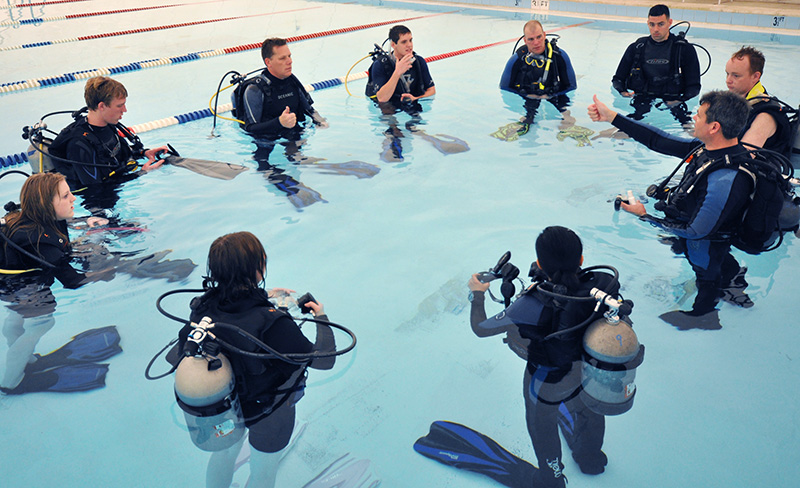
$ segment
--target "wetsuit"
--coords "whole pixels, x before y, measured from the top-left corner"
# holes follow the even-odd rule
[[[278,452],[288,444],[294,426],[295,404],[303,396],[307,366],[317,369],[331,369],[335,358],[320,358],[308,363],[298,365],[286,363],[279,360],[268,360],[238,355],[232,352],[223,351],[230,360],[236,379],[236,389],[240,399],[246,426],[250,429],[249,441],[252,447],[262,452]],[[196,323],[208,315],[213,321],[235,325],[255,336],[280,353],[308,353],[313,350],[330,351],[335,347],[333,333],[329,326],[317,325],[317,342],[312,345],[289,315],[275,308],[269,301],[264,289],[254,289],[235,300],[223,303],[219,300],[217,291],[212,290],[192,301],[191,320]],[[249,340],[229,330],[221,328],[214,331],[223,340],[241,349],[256,352],[264,352]],[[191,327],[186,326],[179,333],[181,351]],[[327,321],[327,316],[323,315],[317,318]]]
[[[740,144],[727,148],[711,151],[705,149],[701,141],[677,138],[645,124],[635,122],[625,117],[614,117],[613,125],[649,148],[663,154],[685,158],[700,148],[684,169],[684,175],[667,200],[656,204],[656,209],[665,212],[665,218],[656,218],[647,214],[642,219],[677,236],[680,240],[676,251],[684,252],[696,275],[697,294],[692,311],[696,315],[702,315],[714,309],[722,290],[739,271],[739,264],[730,253],[731,237],[740,225],[753,188],[753,179],[746,173],[737,169],[737,160],[747,161],[746,149]],[[724,160],[727,156],[733,167],[704,172],[695,180],[696,170],[711,160]]]
[[[258,78],[248,85],[245,89],[243,97],[243,104],[244,130],[253,135],[269,137],[275,139],[281,137],[298,140],[306,116],[311,116],[313,112],[313,101],[299,80],[293,75],[281,80],[273,75],[265,68]],[[279,118],[287,106],[296,116],[297,124],[292,128],[286,128],[281,125]]]
[[[547,39],[544,52],[540,56],[530,55],[526,46],[520,47],[514,55],[508,60],[500,81],[500,88],[507,91],[513,92],[525,97],[525,106],[530,124],[535,115],[542,99],[530,99],[526,95],[548,96],[547,100],[555,106],[560,112],[564,112],[570,101],[566,93],[577,88],[576,78],[569,55]]]
[[[389,102],[396,107],[403,108],[407,102],[401,102],[401,97],[405,92],[417,97],[422,96],[429,88],[435,86],[424,58],[414,53],[414,61],[408,71],[401,75],[394,92]],[[396,59],[392,53],[381,57],[372,62],[368,72],[368,81],[365,92],[368,97],[374,97],[380,88],[388,82],[394,72]]]
[[[5,258],[3,268],[10,270],[34,270],[20,275],[4,275],[0,283],[0,299],[10,303],[8,307],[24,317],[37,317],[51,313],[55,310],[56,302],[50,290],[55,278],[59,280],[65,288],[77,288],[83,283],[86,276],[70,266],[71,252],[66,221],[56,221],[56,229],[48,229],[41,233],[33,229],[19,229],[9,237],[11,241],[30,253],[55,266],[55,268],[46,267],[40,262],[21,253],[3,240],[2,245]]]
[[[697,96],[701,90],[699,62],[694,47],[682,38],[670,33],[666,40],[659,42],[654,41],[650,36],[640,38],[629,46],[625,52],[612,79],[613,87],[621,93],[632,90],[635,94],[632,103],[636,111],[629,116],[639,121],[650,109],[654,100],[659,99],[684,102]],[[688,123],[691,118],[685,103],[681,103],[669,108],[674,116],[682,123]]]
[[[559,427],[582,470],[596,474],[602,472],[607,460],[605,454],[601,452],[605,427],[604,417],[588,409],[580,398],[582,343],[585,327],[546,340],[549,334],[567,329],[587,321],[593,315],[601,316],[594,312],[596,301],[555,300],[531,286],[504,311],[491,318],[486,318],[483,292],[473,292],[470,320],[473,332],[480,337],[507,333],[505,341],[514,352],[527,361],[523,382],[527,426],[543,478],[535,486],[559,486],[560,470],[563,469]],[[588,297],[588,291],[595,287],[615,295],[619,287],[611,284],[612,278],[609,274],[592,272],[580,275],[580,284],[577,290],[572,290],[566,295]],[[552,283],[541,284],[552,291]]]
[[[139,154],[135,154],[125,139],[118,134],[116,126],[108,125],[101,127],[90,125],[86,117],[81,117],[61,131],[52,144],[49,149],[51,153],[60,158],[85,164],[74,164],[54,158],[53,162],[57,171],[65,175],[71,188],[75,190],[102,182],[113,176],[120,176],[137,167],[131,160],[143,156]]]
[[[750,129],[753,122],[758,115],[766,113],[772,117],[776,125],[776,132],[764,142],[763,148],[780,153],[788,157],[792,140],[791,126],[787,115],[782,104],[770,97],[766,90],[759,81],[750,91],[746,97],[751,107],[748,119],[747,124],[740,134],[740,139]]]

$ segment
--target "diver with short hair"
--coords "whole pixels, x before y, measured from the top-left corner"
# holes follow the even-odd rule
[[[650,110],[654,101],[659,98],[665,103],[675,118],[683,125],[690,123],[691,117],[685,102],[697,96],[701,89],[699,61],[694,47],[684,39],[683,34],[676,36],[669,31],[672,24],[669,8],[665,5],[658,4],[649,9],[647,23],[651,35],[638,39],[627,48],[612,79],[613,86],[622,96],[632,98],[634,113],[627,115],[635,120],[641,120]]]
[[[84,98],[88,111],[87,116],[82,116],[62,130],[49,147],[49,152],[56,157],[53,161],[56,171],[65,175],[72,189],[76,191],[86,186],[102,183],[114,177],[119,177],[137,168],[136,159],[148,158],[141,168],[145,172],[161,167],[162,161],[156,159],[159,154],[170,152],[166,145],[149,150],[142,147],[131,147],[120,132],[125,133],[128,129],[120,126],[119,122],[127,110],[126,103],[128,92],[122,83],[104,76],[97,76],[87,80],[84,90]]]
[[[405,109],[405,104],[418,107],[417,100],[435,95],[436,89],[425,59],[414,52],[413,38],[410,29],[402,25],[395,25],[388,32],[392,52],[378,57],[373,62],[368,71],[368,81],[365,94],[379,103],[390,102],[398,108]]]
[[[508,61],[501,77],[500,88],[521,95],[525,100],[526,115],[522,122],[527,125],[531,125],[542,100],[547,100],[557,108],[566,117],[570,116],[567,107],[570,102],[566,93],[577,88],[576,76],[569,57],[565,51],[557,46],[555,40],[548,40],[542,25],[538,20],[530,20],[523,27],[524,46],[520,47]]]
[[[666,214],[662,219],[648,214],[641,201],[621,202],[621,208],[647,222],[676,236],[672,251],[685,255],[696,275],[697,295],[691,310],[664,313],[659,317],[682,330],[694,328],[721,329],[716,304],[720,298],[736,306],[751,307],[753,303],[744,291],[747,284],[744,276],[746,268],[741,267],[731,253],[731,239],[741,224],[754,187],[753,175],[739,169],[739,164],[748,163],[752,156],[737,138],[748,119],[749,107],[744,97],[728,91],[711,91],[702,96],[695,117],[694,140],[689,140],[669,135],[651,126],[621,116],[594,97],[594,103],[587,108],[591,120],[609,122],[649,148],[660,153],[682,158],[686,166],[680,183],[665,195],[657,194],[651,195],[660,201],[654,207]],[[719,161],[726,161],[726,165],[712,165]]]
[[[544,488],[562,488],[566,485],[559,432],[559,425],[575,460],[583,473],[595,475],[603,472],[608,460],[602,449],[605,426],[604,416],[588,408],[579,394],[581,387],[582,338],[591,319],[603,316],[599,306],[593,299],[571,300],[567,297],[588,297],[593,287],[602,290],[610,296],[617,296],[619,289],[619,282],[609,274],[581,269],[583,262],[583,243],[574,231],[558,225],[544,228],[535,241],[536,260],[531,269],[533,284],[519,295],[506,309],[487,319],[484,303],[489,284],[477,273],[469,279],[470,322],[473,332],[481,338],[507,333],[505,341],[514,352],[527,361],[524,375],[523,390],[527,425],[538,463],[533,480],[519,480],[512,486],[532,486]]]
[[[746,125],[739,136],[741,141],[781,153],[788,156],[793,136],[788,117],[781,103],[767,93],[766,89],[761,83],[765,62],[765,58],[762,52],[751,46],[744,46],[733,54],[726,64],[726,87],[732,92],[745,97],[750,105],[751,109]]]

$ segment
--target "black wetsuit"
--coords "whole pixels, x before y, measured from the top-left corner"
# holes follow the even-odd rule
[[[701,315],[714,309],[722,290],[739,271],[739,264],[730,253],[731,237],[740,225],[753,188],[753,179],[744,172],[735,168],[737,159],[749,158],[744,147],[739,145],[712,151],[706,150],[700,141],[676,138],[645,124],[635,122],[625,117],[614,117],[613,125],[649,148],[663,154],[684,158],[697,149],[702,148],[687,164],[681,181],[671,194],[665,205],[657,204],[656,208],[662,207],[665,214],[664,219],[647,215],[642,219],[679,237],[681,246],[674,249],[684,253],[695,271],[698,293],[691,313]],[[693,181],[697,169],[710,160],[723,160],[727,156],[734,164],[732,168],[720,168],[703,174]]]
[[[788,157],[790,152],[792,140],[791,126],[789,119],[783,106],[777,101],[769,97],[765,90],[762,95],[748,98],[751,108],[748,119],[747,124],[740,134],[740,139],[751,127],[753,122],[758,115],[765,113],[772,117],[776,125],[776,132],[764,142],[763,148],[774,151]]]
[[[648,112],[656,99],[685,102],[697,96],[701,90],[699,62],[694,47],[683,39],[670,33],[668,38],[661,42],[656,42],[650,36],[640,38],[629,46],[625,52],[612,79],[613,86],[618,92],[634,91],[635,95],[632,101],[635,111],[630,117],[639,120]],[[687,123],[691,120],[685,103],[681,103],[669,108],[674,116],[682,123]]]
[[[505,333],[508,346],[527,362],[523,383],[527,425],[543,479],[531,486],[549,486],[547,480],[559,486],[553,476],[563,468],[559,425],[576,461],[585,469],[601,472],[606,462],[605,454],[601,452],[605,427],[604,417],[588,409],[578,395],[581,383],[582,338],[586,327],[549,339],[544,339],[551,333],[564,330],[582,323],[594,315],[595,301],[558,301],[530,287],[504,311],[487,319],[484,307],[484,292],[473,292],[470,321],[473,330],[480,338]],[[583,275],[578,289],[566,294],[587,297],[590,289],[595,287],[616,295],[619,287],[610,285],[612,277],[606,273],[589,273]]]
[[[236,385],[247,427],[251,430],[249,438],[252,447],[262,452],[276,452],[286,447],[290,439],[294,424],[295,404],[303,396],[307,366],[317,369],[331,369],[335,358],[322,358],[300,365],[291,364],[278,360],[267,360],[239,355],[223,350],[230,361],[236,377]],[[208,315],[213,321],[235,325],[255,336],[280,353],[308,353],[312,351],[331,351],[335,347],[333,333],[329,326],[317,325],[317,342],[312,345],[289,315],[277,309],[269,301],[264,290],[255,289],[231,302],[221,303],[216,292],[212,290],[192,301],[191,320],[196,323]],[[249,340],[229,330],[219,328],[214,331],[223,340],[241,349],[253,352],[265,352]],[[187,325],[179,333],[181,351],[191,328]],[[323,314],[319,319],[328,320]]]
[[[51,268],[21,253],[3,240],[2,244],[5,261],[2,267],[9,270],[33,270],[29,272],[17,275],[4,275],[0,281],[0,299],[9,303],[8,307],[25,317],[35,317],[52,313],[57,303],[49,288],[57,278],[65,288],[78,288],[84,281],[86,276],[70,266],[71,252],[66,221],[56,222],[56,229],[48,229],[41,233],[35,230],[18,229],[9,239],[28,252],[55,266]]]
[[[435,85],[424,58],[414,53],[414,61],[409,69],[400,78],[389,102],[398,109],[418,112],[422,109],[412,111],[411,107],[419,107],[419,103],[411,102],[402,102],[401,98],[404,93],[409,93],[416,97],[422,96],[427,90]],[[388,82],[395,70],[396,60],[393,54],[389,54],[378,58],[373,62],[368,71],[368,82],[364,93],[369,97],[374,97],[381,88]]]
[[[281,80],[273,75],[265,68],[259,77],[245,88],[243,99],[244,130],[253,135],[264,136],[275,139],[281,137],[295,140],[299,138],[305,118],[313,113],[313,101],[299,80],[293,75]],[[292,128],[286,128],[281,125],[279,118],[287,106],[296,116],[296,125]]]

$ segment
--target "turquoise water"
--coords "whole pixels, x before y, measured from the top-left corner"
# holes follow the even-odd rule
[[[493,486],[490,480],[438,465],[414,453],[410,446],[438,418],[461,422],[491,436],[523,458],[535,459],[525,427],[521,391],[523,363],[496,338],[478,340],[469,329],[466,282],[471,273],[489,268],[506,249],[523,271],[533,258],[534,237],[548,224],[568,225],[582,235],[587,264],[608,264],[619,268],[626,298],[633,299],[635,329],[648,351],[636,378],[640,390],[631,412],[608,419],[605,448],[610,460],[605,475],[583,476],[569,457],[564,461],[571,486],[725,487],[788,486],[800,475],[796,384],[800,377],[795,280],[800,268],[793,236],[779,250],[760,257],[736,255],[749,266],[750,293],[757,306],[746,311],[721,304],[721,332],[678,332],[655,317],[685,301],[684,283],[693,276],[688,264],[656,241],[656,230],[614,210],[608,201],[627,188],[639,192],[671,171],[677,161],[651,153],[633,142],[601,138],[582,148],[573,140],[557,141],[561,116],[549,105],[539,112],[536,126],[516,142],[502,142],[488,135],[522,115],[521,103],[495,88],[514,42],[430,63],[438,94],[425,103],[420,129],[445,141],[450,135],[470,144],[467,152],[444,155],[428,140],[405,129],[406,115],[397,115],[406,159],[392,164],[381,159],[388,125],[368,102],[337,87],[311,93],[331,128],[310,130],[302,154],[333,164],[359,160],[380,170],[371,179],[333,173],[318,165],[292,165],[277,148],[269,160],[326,200],[299,210],[256,169],[250,139],[229,122],[220,122],[212,139],[210,118],[141,134],[146,145],[170,142],[185,156],[241,164],[252,168],[228,182],[168,166],[125,185],[117,212],[137,222],[149,231],[112,242],[113,250],[171,251],[171,259],[189,258],[199,265],[184,283],[122,276],[75,290],[53,287],[58,303],[55,327],[41,339],[36,350],[46,354],[86,328],[117,324],[125,353],[111,359],[106,389],[75,395],[41,394],[0,398],[3,486],[202,486],[208,455],[192,446],[168,379],[149,383],[142,375],[148,360],[177,332],[177,324],[162,317],[153,306],[158,295],[177,287],[199,287],[210,241],[227,232],[250,230],[263,240],[269,256],[267,284],[313,292],[333,318],[356,331],[360,345],[330,372],[311,371],[308,392],[298,407],[298,423],[309,424],[280,467],[278,486],[301,486],[345,453],[368,461],[384,486]],[[285,0],[262,2],[258,12],[298,11],[192,27],[4,52],[1,83],[257,42],[270,35],[292,36],[441,12],[451,13],[409,21],[418,54],[429,56],[515,38],[529,14],[387,2],[345,3]],[[124,123],[132,125],[205,108],[222,75],[231,68],[244,73],[260,66],[257,50],[115,75],[130,91]],[[613,94],[609,81],[625,45],[646,32],[642,24],[549,16],[540,18],[548,30],[593,20],[558,32],[579,77],[571,111],[578,125],[599,132],[609,126],[590,122],[585,110],[594,94],[624,110],[624,102]],[[782,60],[798,59],[798,37],[693,27],[688,36],[711,51],[713,65],[702,81],[704,89],[724,88],[724,60],[744,43],[758,45],[768,56],[764,82],[769,90],[795,105],[800,99],[800,65]],[[252,13],[246,1],[228,1],[164,10],[1,28],[0,46]],[[385,38],[388,26],[291,43],[295,74],[306,84],[345,75],[350,66]],[[20,130],[48,111],[79,108],[82,82],[0,94],[0,156],[24,151]],[[35,8],[38,17],[140,6],[139,2],[87,2]],[[647,120],[677,134],[682,130],[668,113],[653,111]],[[180,295],[164,301],[171,313],[188,314],[188,300]],[[4,199],[17,198],[19,179],[0,179]],[[15,18],[31,18],[31,8],[0,13]],[[355,95],[363,94],[363,79],[348,86]],[[248,467],[243,466],[234,481],[243,487]]]

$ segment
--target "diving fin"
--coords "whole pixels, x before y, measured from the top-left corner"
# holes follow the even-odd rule
[[[37,360],[26,367],[26,374],[45,370],[70,364],[90,362],[98,362],[106,360],[113,356],[122,352],[120,345],[120,337],[116,327],[112,325],[85,331],[73,337],[72,340],[50,353],[42,356],[34,354]]]
[[[108,364],[85,363],[76,363],[56,367],[42,371],[31,371],[27,368],[24,376],[19,385],[12,389],[1,389],[7,394],[12,395],[39,392],[82,392],[105,387],[105,379],[108,369]]]
[[[675,310],[659,315],[659,318],[682,331],[695,329],[710,330],[721,330],[722,326],[719,319],[718,310],[715,309],[701,315],[696,315],[690,312]]]
[[[507,487],[516,488],[529,488],[534,485],[538,470],[531,464],[513,455],[492,439],[461,424],[445,421],[435,421],[431,425],[429,434],[417,440],[413,446],[415,450],[422,455],[447,465],[485,475]]]
[[[513,122],[501,127],[496,131],[489,135],[503,141],[510,142],[516,141],[521,135],[525,135],[529,130],[531,124],[522,122]]]
[[[224,180],[231,180],[248,169],[246,166],[235,164],[216,161],[186,158],[172,155],[165,159],[165,162],[174,166],[181,167],[202,175]]]
[[[305,488],[375,488],[380,486],[381,480],[376,478],[371,468],[371,461],[364,459],[357,459],[353,456],[347,453],[336,460],[332,463],[316,477],[302,487]]]
[[[354,160],[342,163],[314,163],[312,167],[320,169],[323,174],[332,174],[350,176],[355,176],[360,179],[370,178],[377,174],[380,170],[377,166],[361,161]]]

